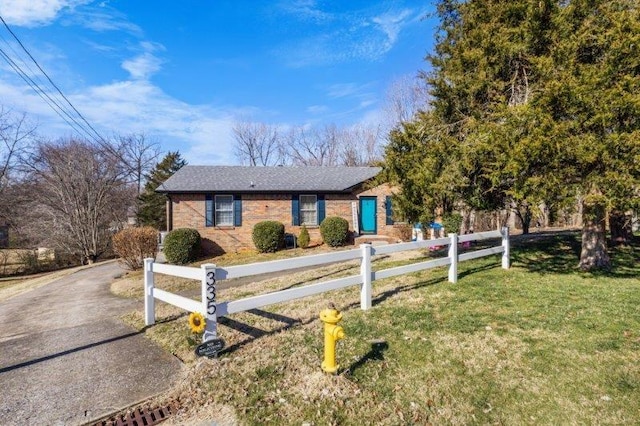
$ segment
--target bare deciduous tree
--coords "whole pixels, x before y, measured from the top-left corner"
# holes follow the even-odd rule
[[[367,166],[372,165],[376,162],[381,160],[382,156],[381,151],[381,141],[379,128],[360,126],[355,126],[342,131],[341,156],[341,164],[347,166]]]
[[[243,164],[247,164],[250,166],[270,166],[282,164],[283,158],[283,153],[278,128],[275,126],[263,123],[244,121],[240,121],[235,123],[232,129],[235,141],[235,145],[234,150],[236,158]]]
[[[26,114],[15,114],[0,107],[0,193],[1,195],[9,184],[10,175],[24,150],[32,140],[35,134],[35,127],[26,123]]]
[[[119,229],[126,220],[127,208],[135,197],[135,189],[127,183],[122,172],[122,166],[108,150],[77,140],[65,140],[57,142],[40,143],[29,157],[29,166],[28,175],[32,194],[30,206],[25,213],[25,218],[29,223],[30,239],[80,256],[83,262],[92,263],[108,249],[112,234]]]
[[[290,128],[286,133],[279,132],[276,127],[262,123],[245,122],[236,123],[233,130],[236,141],[235,154],[242,164],[265,166],[289,164],[307,166],[357,166],[370,165],[381,159],[381,132],[379,127],[369,127],[362,125],[340,128],[334,124],[326,125],[320,128],[303,126]]]
[[[339,159],[341,136],[341,131],[334,125],[328,125],[321,129],[312,128],[307,130],[303,127],[292,128],[287,135],[285,144],[287,154],[293,164],[297,165],[314,166],[334,166],[338,164]]]
[[[138,195],[140,194],[143,186],[145,177],[153,168],[158,161],[161,151],[158,143],[152,141],[143,133],[117,136],[117,149],[116,147],[117,156],[125,165],[129,172],[131,181],[136,185]]]
[[[408,75],[405,75],[393,81],[387,90],[385,112],[389,121],[388,126],[390,129],[401,123],[410,121],[418,111],[427,109],[429,96],[427,88],[424,83],[424,79]]]

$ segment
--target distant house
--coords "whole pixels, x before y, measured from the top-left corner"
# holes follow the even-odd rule
[[[253,248],[252,229],[256,223],[267,220],[274,220],[283,223],[287,232],[298,236],[302,224],[309,230],[312,242],[320,242],[319,225],[325,217],[338,216],[348,220],[351,230],[367,238],[385,238],[396,241],[399,236],[392,218],[390,188],[386,185],[370,187],[370,182],[382,170],[377,167],[255,167],[233,166],[184,166],[156,190],[167,195],[167,218],[168,230],[187,227],[197,229],[205,240],[204,247],[210,254]]]

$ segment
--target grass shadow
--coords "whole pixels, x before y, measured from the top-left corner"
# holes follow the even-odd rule
[[[312,281],[316,281],[320,280],[324,278],[328,278],[341,273],[348,271],[357,267],[352,265],[345,265],[344,267],[322,274],[310,277],[291,284],[278,290],[281,291],[301,286],[302,285],[308,284]]]
[[[411,291],[422,287],[435,285],[440,283],[447,282],[447,277],[438,277],[416,283],[399,286],[380,293],[374,297],[372,297],[372,307],[381,303],[392,297],[401,293]],[[341,311],[345,311],[356,308],[360,306],[360,301],[356,301],[342,306],[339,310]]]
[[[460,271],[458,274],[458,279],[464,278],[464,277],[468,275],[472,275],[476,273],[501,268],[501,265],[497,263],[490,263],[492,264],[488,264],[471,268],[465,269],[464,271]]]
[[[363,366],[370,361],[384,361],[384,351],[390,347],[386,341],[375,341],[371,343],[371,349],[364,355],[344,370],[344,373],[351,374],[351,375],[358,369]]]
[[[246,312],[276,321],[284,323],[284,325],[270,331],[266,331],[242,322],[226,317],[219,318],[218,323],[247,335],[247,338],[228,347],[223,348],[217,355],[229,354],[252,342],[257,339],[277,334],[296,326],[309,324],[315,320],[315,318],[311,318],[305,321],[258,309],[252,309]]]
[[[581,240],[581,233],[577,231],[563,231],[550,233],[525,235],[514,237],[512,241],[511,260],[512,265],[524,268],[531,272],[542,274],[587,274],[594,277],[603,276],[618,278],[630,278],[637,277],[637,265],[640,260],[640,253],[638,249],[638,237],[630,246],[622,247],[610,247],[608,250],[612,263],[611,269],[588,272],[581,272],[578,267],[582,245]]]

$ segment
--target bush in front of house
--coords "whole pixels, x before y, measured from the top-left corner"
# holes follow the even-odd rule
[[[305,249],[309,246],[310,242],[310,236],[306,226],[302,225],[301,231],[297,241],[298,242],[298,246],[304,249]]]
[[[112,238],[112,244],[114,252],[121,260],[128,269],[133,270],[142,269],[145,258],[155,258],[157,252],[158,242],[158,232],[154,227],[147,226],[145,227],[126,228],[116,233]]]
[[[195,261],[200,253],[201,245],[201,236],[197,230],[190,228],[180,228],[169,232],[164,239],[163,252],[168,262],[174,264],[184,264]]]
[[[262,221],[255,225],[252,231],[252,239],[257,250],[262,253],[275,252],[284,246],[284,234],[285,228],[282,223],[275,221]]]
[[[320,224],[320,231],[323,241],[330,246],[333,247],[343,246],[347,242],[349,235],[349,224],[346,219],[339,217],[328,217]]]

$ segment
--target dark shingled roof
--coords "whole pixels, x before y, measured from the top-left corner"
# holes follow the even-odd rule
[[[204,192],[296,192],[304,191],[325,192],[349,192],[354,187],[374,177],[381,171],[381,167],[284,167],[212,166],[184,166],[166,181],[157,188],[156,192],[169,193]]]

